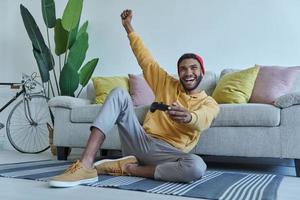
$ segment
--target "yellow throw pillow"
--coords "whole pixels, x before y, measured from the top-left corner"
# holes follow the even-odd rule
[[[220,79],[212,95],[212,96],[219,104],[223,103],[248,103],[249,99],[250,99],[256,78],[259,71],[259,67],[255,65],[255,67],[250,68],[236,72],[226,74],[222,77]]]
[[[112,77],[96,77],[92,78],[92,79],[96,94],[95,103],[98,104],[103,104],[107,96],[110,92],[113,89],[117,87],[121,87],[125,89],[127,91],[129,91],[129,88],[128,77],[114,76]]]

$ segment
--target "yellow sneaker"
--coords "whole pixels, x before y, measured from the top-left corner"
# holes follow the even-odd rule
[[[89,169],[83,166],[81,162],[78,160],[74,163],[62,174],[51,178],[49,184],[52,187],[71,187],[76,186],[81,184],[92,183],[98,181],[98,178],[97,171],[94,167],[94,169]]]
[[[123,166],[126,164],[137,164],[138,162],[135,156],[129,156],[118,159],[107,159],[101,160],[95,163],[94,164],[95,167],[99,175],[100,174],[107,174],[115,176],[121,176],[130,175],[123,170]]]

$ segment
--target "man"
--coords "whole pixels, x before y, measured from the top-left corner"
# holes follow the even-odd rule
[[[137,176],[167,181],[186,182],[190,182],[202,177],[206,169],[206,165],[202,159],[196,155],[188,153],[197,143],[201,132],[209,127],[212,121],[217,115],[219,111],[218,104],[210,97],[206,95],[204,91],[199,91],[198,86],[202,79],[205,72],[202,58],[195,54],[184,54],[178,61],[178,73],[180,81],[167,74],[152,57],[140,38],[134,31],[131,24],[132,16],[132,10],[124,10],[121,15],[123,25],[128,35],[132,50],[143,72],[145,78],[155,95],[155,101],[161,102],[170,105],[167,111],[157,111],[153,113],[148,112],[144,121],[143,126],[140,125],[134,111],[130,96],[127,92],[120,88],[113,89],[102,106],[99,114],[91,127],[91,133],[85,150],[80,160],[75,163],[62,174],[51,179],[50,185],[56,187],[69,187],[84,183],[90,183],[98,180],[97,174],[124,175]],[[96,153],[114,124],[118,125],[122,148],[123,158],[114,160],[102,160],[93,164]]]

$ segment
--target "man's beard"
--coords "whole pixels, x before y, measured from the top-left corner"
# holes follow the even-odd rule
[[[203,77],[201,74],[196,80],[196,84],[191,88],[186,88],[186,87],[183,81],[180,79],[180,81],[186,92],[187,91],[191,91],[195,89],[199,86],[200,83],[203,78]]]

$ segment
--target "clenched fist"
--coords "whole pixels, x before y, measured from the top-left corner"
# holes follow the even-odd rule
[[[122,22],[122,24],[128,34],[133,31],[132,24],[131,26],[132,15],[133,17],[132,12],[132,10],[128,9],[127,9],[123,11],[120,16],[121,16]]]

